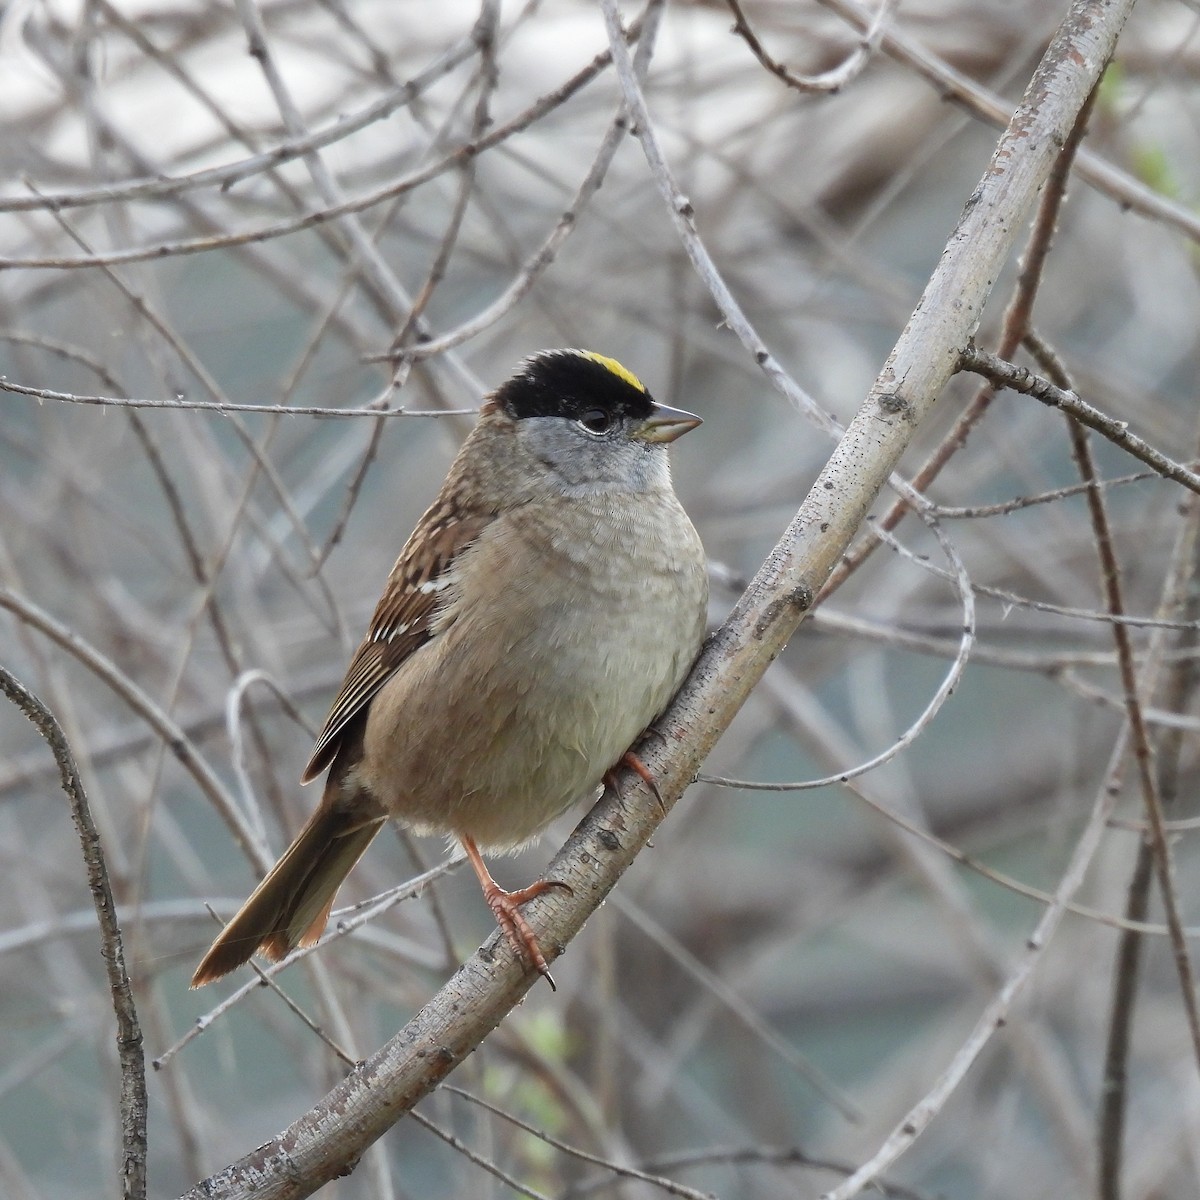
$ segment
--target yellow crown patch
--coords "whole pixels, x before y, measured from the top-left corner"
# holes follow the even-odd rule
[[[582,355],[602,365],[612,373],[641,392],[646,393],[645,385],[627,368],[615,359],[590,351],[581,351]]]

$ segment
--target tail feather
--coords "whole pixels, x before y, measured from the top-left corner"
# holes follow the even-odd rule
[[[364,815],[362,811],[337,811],[322,804],[210,948],[192,976],[191,987],[196,989],[225,975],[260,952],[271,961],[279,961],[296,947],[314,944],[325,927],[338,888],[384,823],[384,816]]]

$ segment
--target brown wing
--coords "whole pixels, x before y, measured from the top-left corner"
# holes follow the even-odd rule
[[[337,753],[345,726],[367,706],[392,673],[432,636],[431,626],[452,564],[494,518],[494,513],[466,512],[446,499],[429,508],[415,529],[390,574],[366,635],[353,657],[340,690],[330,710],[300,781],[307,783],[327,768]]]

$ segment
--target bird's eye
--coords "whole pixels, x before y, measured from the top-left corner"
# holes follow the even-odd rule
[[[612,414],[601,409],[595,409],[585,412],[579,419],[579,424],[585,429],[594,434],[603,434],[611,428],[613,421]]]

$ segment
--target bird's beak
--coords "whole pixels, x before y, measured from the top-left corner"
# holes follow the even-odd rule
[[[632,437],[643,442],[658,444],[671,442],[702,423],[700,418],[686,411],[655,403],[651,413],[643,422],[632,431]]]

